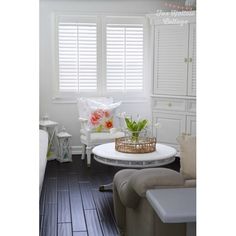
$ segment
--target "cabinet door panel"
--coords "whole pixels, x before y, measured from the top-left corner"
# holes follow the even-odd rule
[[[171,114],[159,112],[155,112],[154,114],[153,112],[153,124],[158,123],[160,124],[160,127],[156,129],[154,126],[153,131],[154,134],[157,138],[157,142],[170,144],[174,145],[178,144],[176,139],[181,133],[185,132],[185,115],[181,115]]]
[[[186,129],[187,134],[189,134],[195,136],[196,136],[196,117],[194,116],[187,116],[187,131]]]
[[[190,24],[189,33],[189,61],[188,78],[188,95],[196,96],[196,24]]]
[[[186,95],[187,91],[187,87],[188,55],[188,25],[182,25],[184,26],[176,25],[159,25],[155,27],[155,51],[154,74],[154,94],[180,95]]]

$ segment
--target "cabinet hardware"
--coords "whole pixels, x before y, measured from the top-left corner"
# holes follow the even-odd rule
[[[189,62],[192,62],[192,58],[189,58]]]
[[[172,103],[168,103],[168,106],[171,107],[172,105]]]
[[[184,62],[187,63],[188,61],[188,59],[186,58],[184,58]]]

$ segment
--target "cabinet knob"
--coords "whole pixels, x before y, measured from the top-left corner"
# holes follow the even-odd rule
[[[168,106],[171,107],[172,105],[172,103],[168,103]]]
[[[187,63],[188,61],[188,59],[186,58],[184,58],[184,62]]]
[[[189,62],[192,62],[192,58],[189,58]]]

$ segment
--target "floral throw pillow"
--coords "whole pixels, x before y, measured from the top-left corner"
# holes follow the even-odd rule
[[[116,108],[121,104],[120,101],[119,103],[115,103],[107,105],[101,104],[96,104],[96,106],[91,106],[91,111],[88,118],[88,123],[90,130],[97,132],[108,131],[112,128],[114,127],[114,117]]]
[[[98,109],[94,111],[90,114],[89,120],[90,128],[95,131],[99,132],[103,131],[107,131],[111,128],[113,128],[113,116],[112,112],[108,110]]]

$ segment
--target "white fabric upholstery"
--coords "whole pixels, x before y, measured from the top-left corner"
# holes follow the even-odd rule
[[[41,192],[44,176],[47,161],[47,157],[48,141],[48,133],[46,131],[42,130],[40,130],[39,136],[39,140],[40,144],[39,151],[40,152],[39,155],[39,188],[40,194]]]

